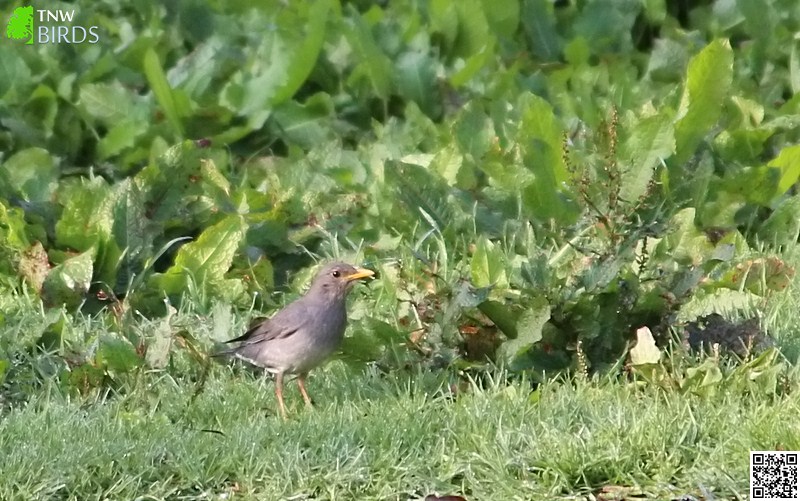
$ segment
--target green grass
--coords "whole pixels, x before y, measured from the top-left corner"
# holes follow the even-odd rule
[[[354,374],[336,362],[311,379],[310,390],[318,405],[313,411],[304,408],[293,383],[288,388],[289,422],[276,417],[272,383],[246,373],[216,367],[202,392],[192,401],[196,384],[156,373],[141,377],[138,390],[93,402],[64,400],[58,391],[42,391],[24,406],[7,411],[0,425],[0,499],[219,499],[235,491],[234,499],[418,499],[432,493],[465,495],[469,499],[573,499],[608,485],[630,486],[657,500],[707,491],[724,498],[744,497],[748,486],[748,449],[800,449],[800,434],[796,418],[800,410],[800,397],[796,391],[780,398],[738,394],[723,388],[716,396],[705,398],[611,382],[548,383],[538,390],[538,400],[532,397],[531,384],[518,380],[507,385],[500,375],[483,385],[472,385],[456,396],[449,395],[441,378],[431,373],[390,377],[371,372]]]
[[[429,494],[460,494],[471,500],[586,499],[616,485],[623,495],[655,499],[672,499],[687,495],[709,499],[746,499],[749,450],[800,450],[800,368],[789,366],[780,392],[727,378],[706,396],[618,379],[554,380],[533,391],[530,381],[498,371],[481,377],[477,383],[449,371],[397,370],[388,375],[372,369],[354,370],[338,360],[313,373],[308,386],[317,408],[306,410],[293,381],[286,388],[290,420],[284,423],[277,415],[272,382],[250,372],[214,364],[202,386],[201,369],[184,350],[178,350],[168,371],[140,369],[113,377],[112,390],[95,389],[81,397],[58,380],[60,357],[17,355],[0,391],[0,499],[242,499],[393,500],[422,499]],[[59,315],[57,311],[44,315],[31,297],[0,295],[3,329],[0,346],[9,354],[32,344]],[[187,327],[195,338],[206,342],[243,330],[247,315],[232,314],[226,306],[199,315],[184,311],[168,327],[173,333]],[[800,305],[797,285],[772,299],[765,310],[765,319],[781,347],[788,348],[797,337],[794,313]],[[114,333],[104,317],[75,316],[65,322],[61,332],[64,344],[91,347],[95,338]],[[139,334],[153,333],[167,324],[139,319],[134,327]],[[687,360],[677,362],[675,370],[685,375]],[[454,395],[450,385],[460,382],[460,390]]]

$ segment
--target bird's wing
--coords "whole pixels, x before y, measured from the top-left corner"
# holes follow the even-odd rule
[[[294,302],[269,319],[257,319],[243,335],[226,341],[226,343],[231,343],[238,342],[247,345],[288,337],[294,333],[302,326],[307,315],[304,310],[306,309],[301,302]]]

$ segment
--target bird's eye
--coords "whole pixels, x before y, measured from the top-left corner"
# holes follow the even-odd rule
[[[338,270],[334,270],[332,273],[332,276],[335,278],[339,278],[340,276],[340,272]]]

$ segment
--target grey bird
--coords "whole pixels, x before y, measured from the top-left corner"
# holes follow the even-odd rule
[[[225,342],[240,343],[236,347],[215,354],[215,356],[230,355],[275,374],[275,392],[282,418],[286,420],[286,411],[283,396],[283,382],[285,374],[296,374],[298,386],[306,405],[311,406],[311,400],[305,388],[305,380],[309,371],[324,362],[339,346],[343,338],[347,322],[346,303],[347,294],[357,280],[372,276],[374,272],[368,269],[354,267],[346,263],[336,262],[325,266],[317,273],[307,293],[274,315],[255,324],[243,335]]]

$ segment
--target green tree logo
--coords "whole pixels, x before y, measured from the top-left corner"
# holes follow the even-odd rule
[[[34,44],[34,19],[32,6],[25,6],[16,8],[10,18],[8,23],[6,32],[9,39],[20,40],[27,39],[26,44]]]

